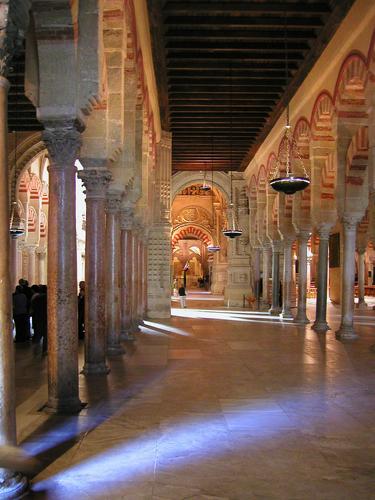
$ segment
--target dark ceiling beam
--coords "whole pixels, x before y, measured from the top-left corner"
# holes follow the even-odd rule
[[[195,2],[190,0],[187,7],[187,2],[167,1],[165,5],[165,9],[168,14],[171,12],[181,15],[190,15],[193,7],[199,16],[203,13],[213,14],[220,13],[229,13],[239,11],[246,13],[251,13],[255,12],[263,14],[284,14],[287,8],[288,15],[300,14],[325,14],[330,12],[329,6],[324,2],[319,2],[311,4],[306,2],[293,3],[277,2],[265,2],[235,1],[225,2],[216,0],[212,3],[199,0]]]
[[[213,40],[224,40],[228,39],[243,40],[264,40],[277,39],[280,41],[296,39],[308,39],[313,40],[317,37],[314,29],[301,26],[299,30],[293,29],[293,30],[288,27],[285,31],[282,25],[282,18],[278,26],[270,27],[266,30],[259,28],[252,28],[242,29],[238,27],[234,28],[225,27],[219,29],[216,25],[206,26],[198,30],[193,27],[179,27],[177,28],[167,27],[165,33],[166,40],[177,39],[193,39],[202,40],[206,39]]]
[[[258,27],[266,28],[273,27],[280,27],[283,23],[283,19],[277,16],[273,17],[264,15],[258,17],[254,16],[235,15],[231,16],[227,15],[223,16],[205,16],[200,13],[196,15],[191,15],[195,13],[191,11],[190,15],[179,16],[169,15],[165,15],[165,20],[170,27],[182,26],[195,28],[214,25],[218,28],[222,27],[226,28],[231,27],[241,27],[245,28]],[[301,27],[320,28],[324,25],[320,15],[310,15],[307,17],[293,17],[288,15],[287,24],[288,28],[299,28]]]
[[[171,49],[176,50],[193,50],[205,52],[209,50],[226,52],[231,50],[235,50],[238,52],[242,52],[252,50],[272,51],[273,50],[285,52],[285,47],[277,40],[272,42],[268,41],[249,42],[234,40],[229,42],[223,40],[221,43],[209,40],[211,41],[205,41],[204,45],[199,41],[172,41],[167,43],[166,46],[167,50]],[[303,40],[293,41],[288,42],[287,51],[300,50],[309,50],[309,44]]]
[[[205,66],[206,61],[214,60],[215,61],[219,59],[228,61],[230,66],[230,61],[238,56],[238,53],[232,50],[230,51],[210,51],[209,49],[205,51],[188,52],[169,49],[168,52],[168,57],[172,60],[191,59],[197,61],[203,66]],[[285,55],[282,51],[278,52],[260,52],[254,51],[249,51],[237,58],[247,64],[252,61],[261,61],[265,60],[272,61],[285,61]],[[291,61],[300,61],[304,59],[304,55],[299,52],[294,51],[288,53],[288,59]]]
[[[168,71],[176,69],[181,70],[202,71],[213,70],[231,72],[235,74],[239,71],[265,70],[266,71],[285,70],[285,60],[275,61],[258,60],[254,61],[248,61],[245,66],[242,61],[226,61],[214,60],[206,61],[203,67],[201,62],[194,59],[186,60],[175,59],[170,61],[168,65]],[[289,61],[288,64],[290,70],[298,70],[298,62]]]

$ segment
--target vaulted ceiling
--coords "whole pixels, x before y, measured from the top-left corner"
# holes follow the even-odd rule
[[[251,0],[148,0],[149,15],[163,129],[173,132],[172,170],[201,170],[213,168],[217,170],[244,169],[331,38],[352,4],[354,0]]]

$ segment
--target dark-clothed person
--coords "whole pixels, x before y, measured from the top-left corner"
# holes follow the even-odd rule
[[[43,337],[43,353],[47,350],[47,292],[45,285],[38,286],[39,292],[33,295],[31,302],[31,307],[33,322],[34,334],[33,338],[33,342],[38,343]]]
[[[84,339],[85,331],[84,319],[85,313],[85,283],[86,282],[83,281],[79,282],[78,307],[78,335],[79,339]]]
[[[13,317],[15,324],[16,335],[15,338],[15,342],[26,342],[30,337],[30,325],[28,307],[28,301],[26,296],[21,286],[17,286],[15,291],[12,296],[13,304]]]

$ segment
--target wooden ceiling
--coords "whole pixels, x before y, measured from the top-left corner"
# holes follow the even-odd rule
[[[194,0],[148,0],[149,15],[163,129],[173,132],[172,170],[201,170],[213,168],[217,170],[244,169],[331,38],[352,4],[354,0],[278,0],[274,1]]]

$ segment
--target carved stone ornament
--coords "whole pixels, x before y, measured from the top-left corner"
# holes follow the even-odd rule
[[[48,151],[51,163],[49,167],[57,167],[72,166],[77,158],[79,149],[81,145],[81,136],[77,129],[71,125],[64,125],[60,127],[47,127],[42,133],[42,137]]]
[[[107,202],[106,211],[110,213],[114,213],[114,214],[118,213],[121,207],[122,199],[122,198],[121,194],[107,193]]]
[[[124,230],[132,230],[133,226],[134,218],[134,210],[131,208],[123,208],[120,213],[120,219],[121,229]]]
[[[181,210],[174,220],[174,224],[191,223],[199,224],[205,226],[210,225],[211,218],[209,213],[205,210],[199,207],[193,207],[187,207]]]
[[[107,188],[110,181],[112,177],[111,173],[105,169],[89,169],[85,170],[81,170],[78,172],[78,176],[82,181],[86,189],[86,198],[105,198],[107,193]]]

